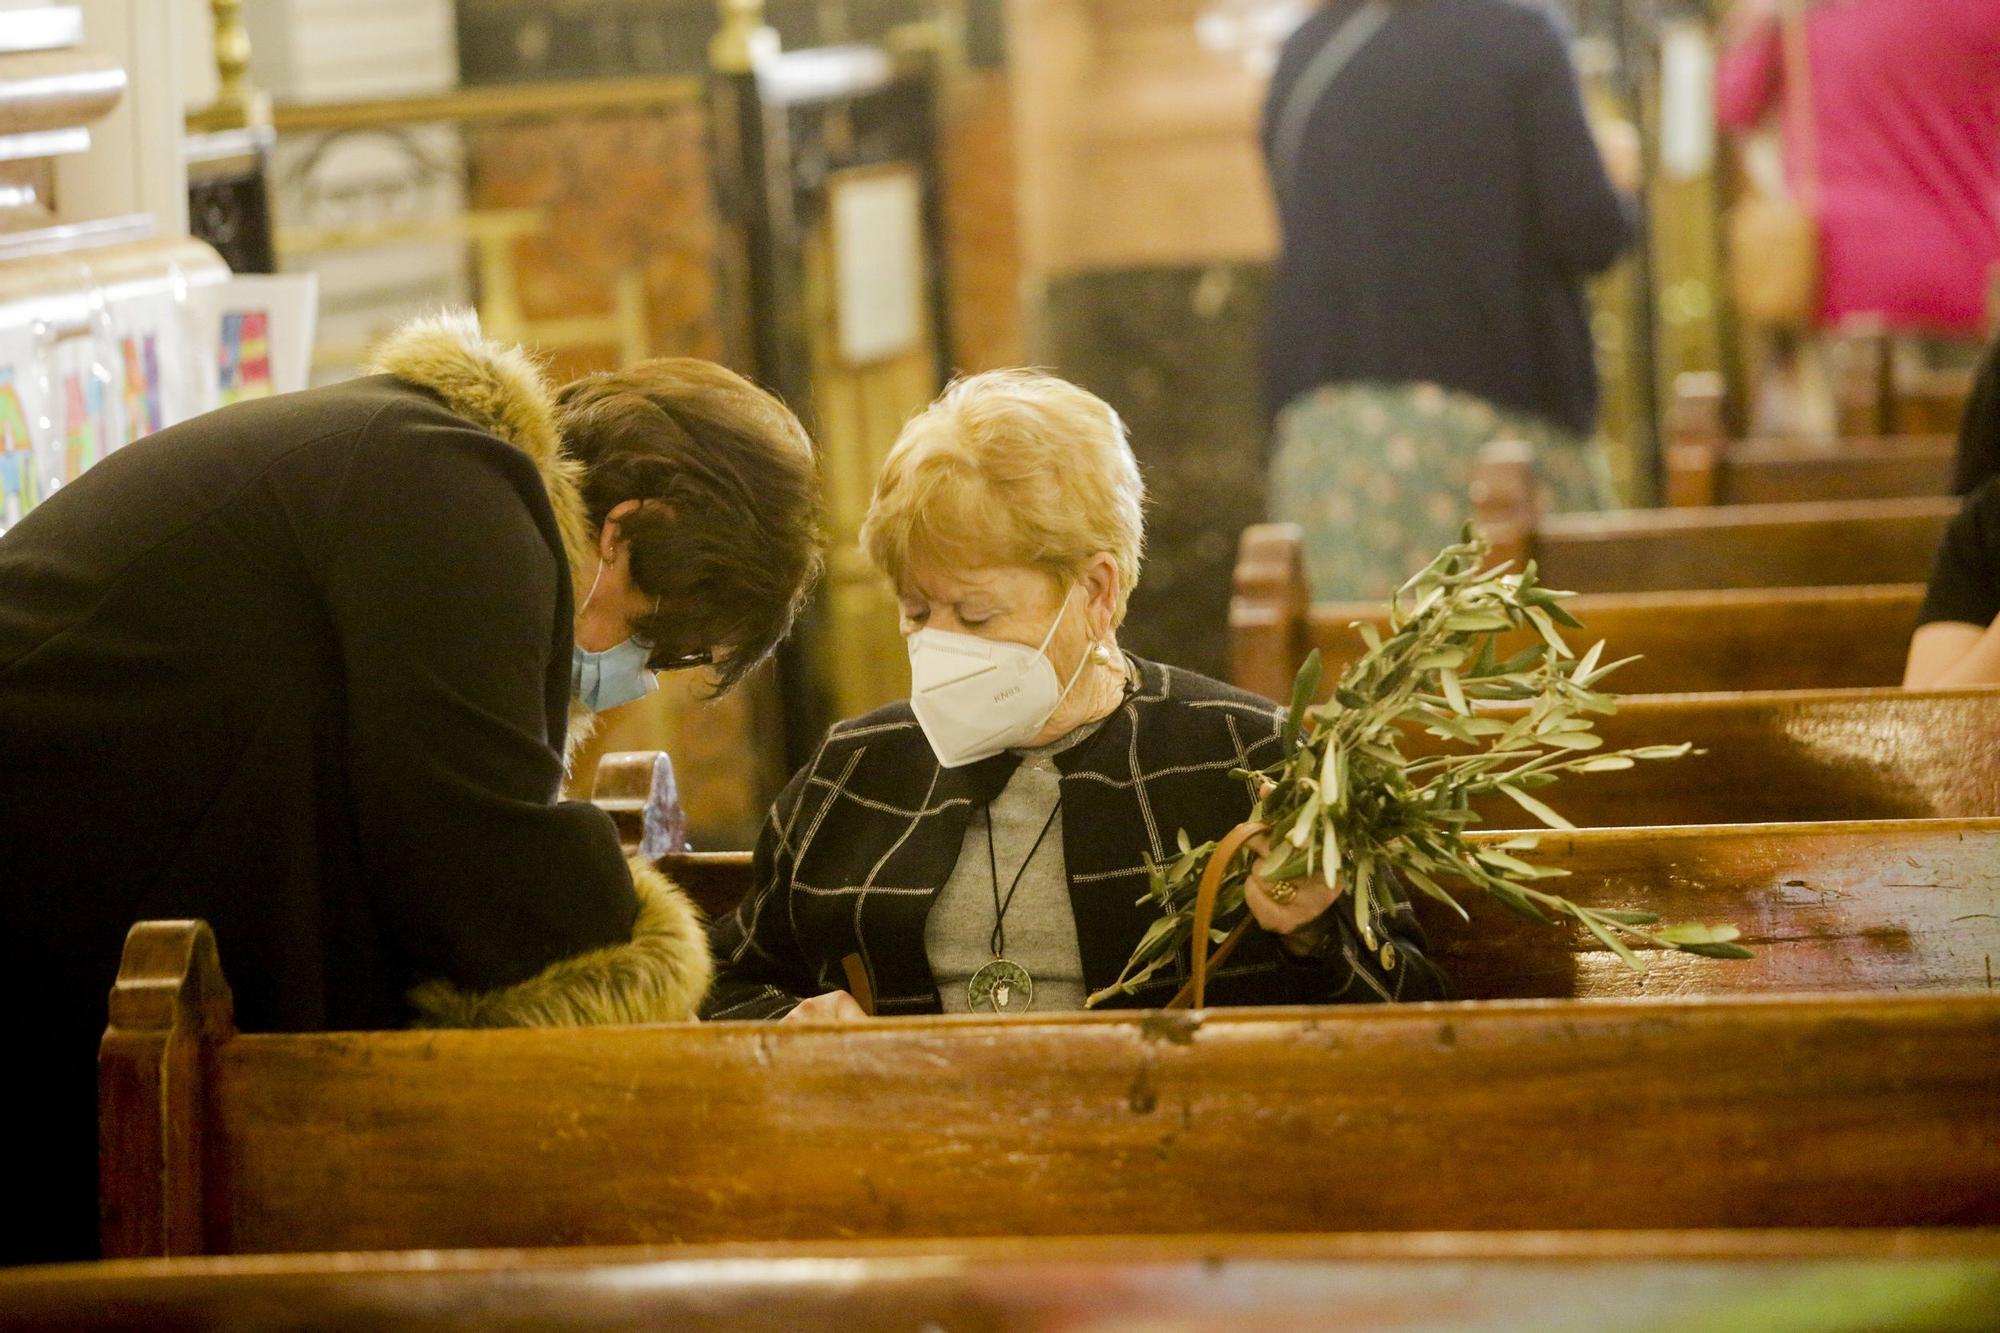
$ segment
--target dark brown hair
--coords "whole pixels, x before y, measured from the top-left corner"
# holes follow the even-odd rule
[[[632,579],[641,590],[660,599],[660,611],[633,624],[634,633],[656,649],[655,662],[714,647],[717,691],[727,690],[772,652],[789,631],[822,568],[821,506],[813,445],[798,419],[779,399],[732,371],[703,360],[666,357],[573,381],[557,392],[557,410],[564,451],[583,465],[582,495],[593,530],[601,530],[611,509],[628,499],[655,502],[620,518],[619,538],[629,543]]]

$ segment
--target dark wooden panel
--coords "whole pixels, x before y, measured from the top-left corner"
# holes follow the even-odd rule
[[[1583,592],[1630,592],[1720,588],[1814,587],[1921,582],[1928,578],[1938,543],[1960,503],[1951,497],[1629,511],[1551,516],[1539,522],[1526,545],[1548,585]]]
[[[1580,927],[1548,927],[1520,919],[1482,896],[1462,898],[1474,921],[1469,927],[1427,897],[1417,901],[1435,956],[1466,997],[1672,997],[1822,991],[1836,992],[1992,991],[2000,946],[2000,819],[1587,831],[1547,835],[1535,858],[1572,872],[1547,886],[1590,907],[1655,911],[1668,921],[1728,922],[1741,928],[1756,958],[1728,963],[1663,950],[1642,952],[1647,970],[1636,974]]]
[[[1629,594],[1585,594],[1566,604],[1585,629],[1569,633],[1579,647],[1603,639],[1610,659],[1639,656],[1606,682],[1627,693],[1650,694],[1893,686],[1901,680],[1908,642],[1924,594],[1921,583],[1866,587],[1728,590]],[[1300,651],[1283,675],[1287,682],[1303,660],[1303,647],[1319,646],[1332,674],[1360,655],[1364,645],[1352,626],[1362,620],[1386,629],[1387,615],[1374,605],[1322,603],[1310,608]],[[1502,650],[1515,652],[1534,641],[1531,634],[1503,637]],[[1278,669],[1266,666],[1263,674],[1275,677]]]
[[[240,1251],[808,1238],[1283,1231],[1982,1224],[2000,1221],[2000,995],[1462,1005],[992,1021],[887,1019],[850,1027],[719,1024],[620,1030],[235,1037],[215,1049],[213,1179],[232,1216],[225,1243]]]
[[[1751,1327],[1776,1308],[1797,1326],[1894,1328],[1985,1329],[2000,1298],[2000,1237],[1989,1231],[1558,1233],[1031,1239],[988,1241],[366,1254],[124,1263],[0,1274],[0,1329],[236,1328],[282,1326],[588,1330],[637,1328],[954,1330],[1148,1327],[1166,1329],[1378,1328]]]
[[[1587,594],[1567,604],[1586,629],[1575,635],[1580,644],[1604,639],[1612,657],[1641,656],[1612,679],[1623,693],[1650,693],[1844,688],[1897,685],[1924,588],[1921,582],[1883,586],[1782,588]],[[1289,698],[1291,681],[1309,648],[1319,648],[1331,678],[1364,650],[1353,624],[1364,621],[1386,630],[1387,615],[1381,603],[1310,603],[1295,528],[1261,524],[1245,531],[1240,544],[1230,619],[1233,682],[1270,698]],[[1533,639],[1515,635],[1503,643],[1514,652]]]
[[[1944,496],[1950,493],[1956,442],[1948,437],[1853,442],[1831,451],[1790,444],[1748,442],[1731,447],[1722,462],[1719,491],[1723,504],[1754,504],[1855,500],[1901,497]]]
[[[1469,926],[1433,899],[1415,898],[1432,950],[1466,999],[1617,997],[1992,989],[1993,959],[2000,954],[2000,818],[1698,828],[1606,829],[1548,834],[1536,858],[1571,871],[1555,890],[1591,907],[1655,911],[1668,921],[1726,922],[1740,926],[1757,957],[1726,963],[1670,952],[1646,952],[1647,970],[1636,974],[1581,927],[1528,923],[1476,894],[1461,898],[1474,922]],[[697,884],[703,905],[725,910],[748,888],[749,856],[710,854],[690,874],[687,858],[666,858],[661,866],[677,878]]]
[[[1607,748],[1690,742],[1702,751],[1677,761],[1645,763],[1627,771],[1571,777],[1554,788],[1547,799],[1579,826],[1699,825],[2000,815],[2000,688],[1982,687],[1938,692],[1874,691],[1781,692],[1624,698],[1617,713],[1597,722]],[[1510,801],[1481,807],[1492,827],[1519,827],[1527,816]],[[1418,737],[1412,750],[1427,748],[1428,738]]]
[[[1948,495],[1957,442],[1949,436],[1886,436],[1834,441],[1821,446],[1780,439],[1730,441],[1715,437],[1688,439],[1669,445],[1666,458],[1668,504],[1676,506],[1698,506],[1725,503],[1780,503]]]

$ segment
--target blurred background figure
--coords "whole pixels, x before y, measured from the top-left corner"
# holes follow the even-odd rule
[[[1532,443],[1549,507],[1592,510],[1609,504],[1608,473],[1594,445],[1598,385],[1582,279],[1612,265],[1633,238],[1639,145],[1629,129],[1594,139],[1562,33],[1546,12],[1507,0],[1330,0],[1283,47],[1266,104],[1263,135],[1283,235],[1266,334],[1266,406],[1276,416],[1270,507],[1274,518],[1304,525],[1308,568],[1316,596],[1351,600],[1388,594],[1459,530],[1478,448],[1500,437]]]
[[[1990,277],[2000,258],[2000,5],[1988,0],[1737,0],[1727,16],[1717,88],[1721,124],[1743,136],[1776,119],[1781,126],[1782,168],[1749,149],[1745,167],[1761,193],[1784,191],[1815,221],[1817,295],[1799,321],[1810,338],[1792,378],[1761,395],[1757,426],[1827,437],[1836,433],[1832,375],[1819,334],[1874,330],[1917,337],[1906,345],[1923,364],[1961,366],[1971,361],[1984,322]],[[1751,270],[1781,262],[1774,254],[1743,254],[1736,261]]]

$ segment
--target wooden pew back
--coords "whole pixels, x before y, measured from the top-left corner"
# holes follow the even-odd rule
[[[1606,748],[1688,742],[1700,752],[1672,762],[1642,764],[1624,772],[1587,775],[1555,787],[1551,801],[1567,819],[1584,827],[2000,816],[2000,686],[1933,692],[1869,690],[1626,697],[1615,715],[1597,720]],[[1490,828],[1522,826],[1525,813],[1505,799],[1480,808]],[[1438,745],[1419,735],[1412,753]]]
[[[1465,1005],[1056,1016],[1023,1020],[889,1019],[854,1025],[687,1024],[654,1028],[292,1035],[163,1034],[191,1045],[190,1134],[155,1102],[107,1107],[106,1139],[154,1149],[143,1170],[105,1175],[106,1253],[133,1256],[142,1212],[199,1218],[177,1252],[315,1251],[881,1237],[1663,1227],[1980,1225],[2000,1222],[2000,995],[1943,994]],[[104,1059],[123,1059],[128,1031],[112,1028]]]
[[[1942,534],[1961,504],[1950,496],[1897,499],[1632,510],[1545,516],[1538,513],[1531,455],[1526,446],[1508,440],[1483,449],[1473,492],[1479,521],[1498,561],[1535,561],[1546,584],[1575,591],[1631,593],[1689,589],[1815,587],[1921,582],[1928,578]]]
[[[1857,1288],[1876,1299],[1877,1329],[1899,1327],[1983,1329],[2000,1300],[2000,1233],[1971,1229],[1848,1231],[1615,1232],[1064,1238],[323,1255],[133,1261],[0,1273],[0,1330],[301,1327],[568,1330],[925,1329],[1405,1329],[1447,1318],[1453,1328],[1751,1327],[1779,1307],[1796,1326],[1850,1326]]]
[[[1948,436],[1884,437],[1841,441],[1830,448],[1777,440],[1688,443],[1670,445],[1667,455],[1668,504],[1679,507],[1725,504],[1774,504],[1948,495],[1951,489],[1957,442]]]
[[[1993,957],[2000,949],[2000,817],[1962,820],[1901,820],[1548,832],[1535,858],[1570,871],[1553,888],[1579,902],[1611,910],[1652,910],[1666,919],[1736,923],[1758,956],[1723,966],[1679,952],[1646,952],[1647,970],[1636,974],[1579,925],[1544,926],[1525,921],[1479,895],[1461,895],[1471,925],[1429,897],[1412,895],[1433,955],[1467,999],[1597,999],[1663,996],[1991,989]],[[659,864],[713,913],[731,910],[750,886],[747,853],[666,856]]]
[[[1605,640],[1615,656],[1641,655],[1613,679],[1621,692],[1642,693],[1849,688],[1893,685],[1900,681],[1908,642],[1924,592],[1921,582],[1897,585],[1842,588],[1818,587],[1582,595],[1568,605],[1584,626],[1583,641]],[[1387,626],[1381,603],[1313,603],[1305,576],[1298,530],[1290,525],[1257,525],[1242,534],[1230,615],[1233,683],[1275,699],[1288,699],[1293,678],[1309,650],[1320,649],[1330,677],[1364,651],[1355,622]],[[1531,641],[1526,636],[1508,641],[1516,651]]]
[[[591,803],[611,815],[618,828],[621,844],[629,852],[635,851],[643,840],[645,810],[653,789],[654,771],[660,751],[619,751],[601,756],[593,781]]]

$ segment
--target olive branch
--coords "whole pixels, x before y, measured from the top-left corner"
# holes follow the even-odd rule
[[[1482,569],[1489,548],[1468,529],[1460,542],[1446,549],[1391,597],[1388,636],[1366,621],[1356,626],[1368,650],[1344,671],[1328,702],[1314,707],[1323,669],[1316,649],[1299,670],[1281,734],[1282,758],[1261,771],[1235,770],[1256,796],[1250,820],[1268,826],[1268,853],[1237,852],[1220,885],[1211,938],[1220,943],[1246,915],[1245,890],[1251,869],[1268,882],[1321,876],[1343,887],[1358,933],[1373,951],[1379,917],[1399,905],[1399,883],[1435,898],[1470,920],[1445,882],[1470,885],[1535,923],[1575,919],[1634,970],[1646,969],[1633,944],[1720,958],[1751,958],[1733,925],[1661,924],[1654,913],[1589,908],[1535,885],[1570,872],[1522,858],[1539,844],[1540,833],[1479,834],[1472,803],[1503,795],[1550,829],[1575,827],[1533,793],[1568,775],[1615,771],[1690,754],[1689,743],[1604,751],[1593,719],[1616,711],[1614,697],[1593,687],[1632,658],[1604,663],[1602,641],[1578,657],[1559,630],[1583,628],[1560,604],[1571,595],[1541,586],[1534,567]],[[1091,1005],[1133,990],[1188,951],[1196,890],[1218,843],[1193,844],[1182,830],[1173,859],[1148,862],[1148,901],[1162,912],[1139,942],[1118,981],[1088,998]],[[1498,659],[1497,637],[1530,626],[1540,641],[1505,660]],[[1403,745],[1413,729],[1440,741],[1438,752],[1406,757]],[[1518,716],[1499,717],[1479,704],[1526,704]]]

